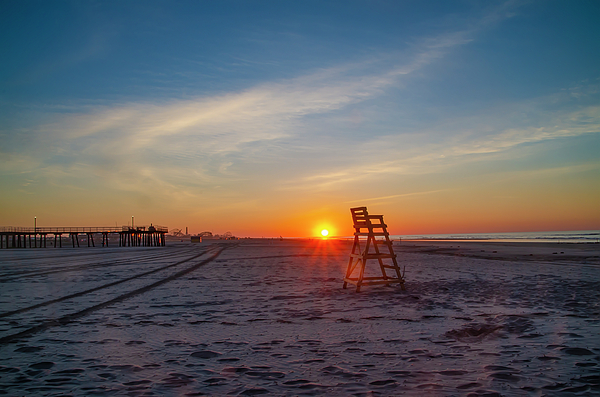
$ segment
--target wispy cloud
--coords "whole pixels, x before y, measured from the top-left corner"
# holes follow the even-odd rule
[[[558,96],[553,96],[510,106],[511,110],[501,107],[490,110],[505,119],[511,119],[513,115],[509,112],[522,112],[525,107],[531,112],[547,116],[542,123],[523,126],[522,122],[513,128],[506,128],[506,120],[494,120],[484,116],[455,121],[445,128],[458,128],[446,137],[434,131],[424,131],[423,134],[440,137],[438,143],[426,143],[414,147],[407,145],[412,136],[406,134],[385,136],[366,142],[360,155],[355,157],[352,164],[345,164],[341,167],[306,175],[290,182],[280,188],[288,190],[326,190],[357,182],[369,177],[388,175],[412,175],[436,173],[456,165],[486,160],[490,155],[509,153],[511,149],[524,145],[591,134],[600,134],[600,106],[588,106],[575,111],[549,111],[547,107],[550,101],[555,105]],[[560,95],[561,100],[567,100],[570,96]],[[588,95],[596,93],[592,86]],[[578,97],[587,95],[579,91]]]
[[[401,194],[392,195],[377,197],[365,198],[357,200],[345,201],[344,204],[363,203],[375,201],[379,201],[388,200],[396,198],[405,197],[417,196],[433,194],[443,192],[448,190],[446,189],[439,189],[441,190],[436,190],[420,192],[416,192]]]
[[[372,61],[327,69],[293,79],[263,84],[243,92],[186,100],[122,104],[95,107],[91,111],[89,105],[84,106],[85,113],[78,114],[73,112],[57,116],[54,121],[22,133],[22,140],[36,143],[40,149],[42,158],[51,152],[50,147],[54,147],[56,151],[75,153],[96,157],[134,156],[142,150],[148,149],[175,155],[189,153],[191,146],[198,155],[209,155],[243,151],[247,144],[284,139],[303,134],[300,124],[304,117],[334,112],[350,105],[359,103],[377,96],[398,82],[398,78],[417,70],[438,57],[440,49],[464,44],[464,40],[440,39],[444,44],[427,44],[403,66],[374,74],[368,68]],[[64,150],[65,146],[76,150]]]
[[[71,139],[117,131],[134,139],[140,147],[157,137],[181,135],[196,135],[227,138],[215,141],[217,150],[235,150],[230,141],[247,142],[276,139],[287,135],[294,121],[303,116],[330,112],[372,98],[398,82],[398,77],[410,74],[439,59],[454,48],[472,42],[481,30],[489,29],[491,24],[511,16],[506,10],[515,8],[513,2],[505,2],[477,20],[472,21],[466,28],[416,40],[408,52],[392,56],[397,61],[395,66],[387,69],[379,67],[377,73],[372,72],[376,58],[363,62],[334,67],[296,78],[263,84],[241,92],[212,97],[201,97],[197,99],[123,104],[101,107],[80,115],[67,115],[56,123],[43,126],[39,132],[52,133],[66,139]]]
[[[248,169],[267,162],[272,168],[269,172],[277,181],[278,189],[326,189],[331,186],[346,184],[372,174],[431,172],[442,160],[501,151],[525,143],[586,133],[597,127],[597,109],[590,108],[571,114],[572,123],[561,122],[559,126],[532,126],[525,128],[496,128],[484,136],[478,134],[461,138],[461,133],[455,131],[448,140],[407,150],[405,146],[407,135],[390,134],[381,138],[370,138],[361,144],[351,163],[340,157],[333,160],[328,166],[317,172],[305,160],[304,167],[285,177],[276,174],[287,161],[288,147],[293,146],[296,153],[307,154],[349,147],[347,142],[326,143],[310,129],[319,122],[313,118],[330,115],[353,105],[378,98],[391,87],[396,87],[418,71],[439,60],[456,48],[476,40],[480,32],[511,16],[515,5],[508,1],[462,29],[416,40],[406,53],[375,57],[366,61],[319,70],[305,76],[261,84],[244,91],[185,100],[168,100],[108,105],[94,107],[84,106],[81,113],[72,112],[55,116],[53,121],[21,133],[19,145],[27,148],[28,154],[3,156],[0,165],[5,172],[15,172],[15,161],[28,162],[23,157],[36,158],[29,168],[57,180],[66,174],[76,174],[82,170],[106,181],[113,189],[146,191],[149,186],[159,187],[163,192],[180,191],[179,196],[192,197],[205,187],[232,186],[253,178]],[[593,120],[584,127],[582,121],[587,116]]]

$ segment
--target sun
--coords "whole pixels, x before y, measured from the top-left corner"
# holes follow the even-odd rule
[[[321,235],[324,237],[328,236],[329,232],[327,229],[323,229],[321,232]]]

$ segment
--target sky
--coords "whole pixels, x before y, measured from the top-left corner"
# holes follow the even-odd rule
[[[596,1],[350,1],[52,1],[4,0],[0,8],[0,226],[33,226],[35,216],[38,226],[106,226],[151,223],[196,233],[207,231],[253,237],[311,237],[326,227],[334,237],[352,234],[350,207],[367,206],[370,213],[383,214],[391,234],[479,233],[600,229],[600,4]]]

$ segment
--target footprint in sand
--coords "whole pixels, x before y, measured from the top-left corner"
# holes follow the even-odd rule
[[[217,352],[206,350],[202,351],[195,352],[190,354],[191,357],[205,359],[209,359],[217,357],[221,355],[222,354]]]

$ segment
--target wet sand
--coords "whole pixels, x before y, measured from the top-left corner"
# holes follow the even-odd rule
[[[393,287],[366,287],[359,293],[341,287],[351,243],[332,240],[242,240],[228,243],[173,244],[165,248],[6,250],[0,251],[0,393],[11,395],[326,395],[341,396],[450,395],[487,396],[594,395],[600,393],[600,270],[593,249],[574,247],[500,245],[454,242],[395,242],[400,265],[406,268],[406,292]]]

